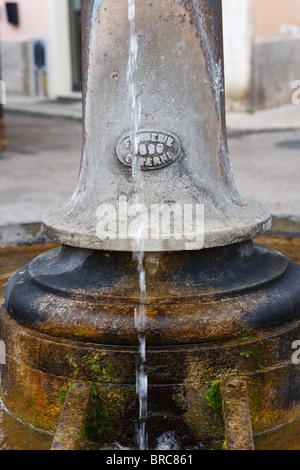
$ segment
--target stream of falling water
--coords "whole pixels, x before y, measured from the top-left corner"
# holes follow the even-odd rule
[[[147,294],[146,287],[146,279],[144,265],[144,256],[143,229],[142,218],[138,217],[136,237],[136,249],[134,253],[134,258],[137,262],[139,276],[140,296],[140,304],[135,310],[135,326],[139,332],[139,364],[137,365],[136,380],[136,389],[139,400],[139,423],[137,426],[137,445],[140,450],[148,450],[148,438],[146,430],[148,388],[148,378],[145,371],[146,355],[146,343],[145,330],[147,323],[147,316],[145,304]],[[137,93],[134,75],[137,69],[138,49],[138,37],[136,32],[135,19],[135,0],[128,0],[128,16],[130,24],[130,44],[127,79],[132,122],[131,140],[133,149],[133,153],[132,174],[134,179],[135,189],[135,201],[136,205],[143,204],[143,187],[142,172],[138,155],[138,131],[141,114],[141,106],[140,101],[137,97]]]

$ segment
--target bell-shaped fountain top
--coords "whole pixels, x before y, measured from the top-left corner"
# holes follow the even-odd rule
[[[267,210],[257,203],[242,199],[235,186],[228,155],[225,122],[224,80],[221,0],[136,1],[135,25],[138,44],[137,67],[133,72],[135,96],[140,113],[134,141],[132,137],[132,107],[128,100],[128,60],[130,37],[127,0],[89,0],[83,2],[83,75],[84,133],[82,162],[77,188],[72,198],[65,206],[49,210],[44,217],[45,232],[53,239],[67,245],[100,250],[135,251],[135,229],[143,221],[142,237],[145,251],[169,251],[194,250],[227,245],[251,239],[269,228],[271,219]],[[137,205],[136,186],[131,167],[137,158],[143,191],[142,205]]]

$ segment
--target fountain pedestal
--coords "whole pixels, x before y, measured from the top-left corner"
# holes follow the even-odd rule
[[[254,433],[264,431],[286,422],[299,413],[300,371],[291,361],[293,341],[299,339],[300,293],[300,268],[273,250],[253,244],[251,240],[270,226],[270,214],[261,205],[240,198],[235,187],[228,158],[225,128],[221,4],[219,0],[161,2],[136,0],[136,22],[140,44],[136,89],[141,98],[142,119],[138,131],[140,164],[144,191],[144,207],[147,211],[160,204],[192,208],[189,230],[182,232],[182,237],[167,237],[159,224],[154,237],[144,237],[147,296],[144,307],[147,313],[147,371],[149,388],[147,425],[151,444],[165,431],[175,430],[188,445],[225,435],[219,385],[232,377],[243,377],[247,382]],[[135,202],[134,185],[130,166],[133,149],[130,139],[130,112],[127,105],[126,68],[128,41],[127,2],[123,0],[91,0],[83,2],[84,126],[83,158],[78,186],[72,200],[62,208],[49,210],[43,219],[46,233],[64,246],[40,256],[13,276],[8,285],[0,319],[2,339],[6,342],[7,364],[1,371],[1,393],[4,403],[13,414],[40,429],[55,431],[68,385],[80,381],[93,383],[93,399],[86,432],[89,439],[133,445],[138,411],[135,378],[138,359],[138,333],[134,324],[135,311],[140,305],[139,278],[132,256],[135,246],[129,225],[140,217],[141,207],[132,214],[120,212],[117,226],[113,222],[122,197],[131,205]],[[116,228],[110,239],[99,238],[99,223],[104,220],[108,228]],[[196,225],[197,206],[204,207],[204,225]],[[193,248],[187,248],[192,232],[196,236]],[[153,234],[153,222],[151,218],[148,234]]]
[[[149,383],[149,412],[148,426],[151,443],[165,431],[174,430],[181,436],[188,436],[188,443],[222,436],[224,432],[222,413],[218,407],[220,390],[218,384],[233,377],[242,377],[247,380],[254,432],[265,431],[290,420],[299,413],[299,393],[300,381],[298,367],[291,362],[292,343],[299,338],[299,267],[275,251],[250,243],[194,252],[146,254],[145,261],[149,290],[147,305],[148,326],[145,332],[147,339],[147,371]],[[137,334],[134,324],[134,312],[139,304],[139,286],[135,263],[129,253],[92,251],[63,247],[42,255],[12,277],[6,293],[6,304],[1,313],[1,332],[7,347],[7,366],[3,367],[1,385],[4,402],[15,415],[36,427],[53,431],[57,424],[65,394],[70,384],[80,381],[93,382],[95,397],[90,424],[87,428],[87,436],[104,444],[118,441],[126,445],[134,445],[134,435],[138,409],[135,386],[135,370],[139,355]]]

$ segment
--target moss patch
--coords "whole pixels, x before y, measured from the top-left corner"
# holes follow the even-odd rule
[[[244,358],[249,359],[250,355],[250,353],[246,352],[242,352],[241,351],[240,356]]]
[[[206,398],[209,405],[211,409],[219,414],[223,414],[222,398],[221,391],[221,382],[212,382],[207,392]]]
[[[99,436],[99,429],[101,425],[102,417],[102,412],[99,398],[97,390],[95,385],[93,383],[92,388],[92,392],[90,409],[88,415],[86,419],[85,427],[85,431],[86,435],[89,440],[96,440]]]
[[[68,388],[66,387],[62,387],[60,390],[59,400],[62,405],[64,404],[68,391]]]
[[[107,355],[108,354],[104,353],[98,354],[100,353],[96,354],[92,360],[90,359],[87,360],[87,364],[91,372],[95,374],[96,381],[102,383],[111,383],[115,382],[114,375],[113,371],[112,371],[107,362],[107,360],[105,363],[105,359]]]

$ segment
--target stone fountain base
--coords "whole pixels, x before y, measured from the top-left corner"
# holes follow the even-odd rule
[[[146,255],[145,261],[148,283],[147,371],[149,383],[148,428],[150,445],[165,431],[175,431],[191,445],[211,439],[225,437],[220,386],[223,381],[236,377],[247,380],[253,429],[255,434],[268,430],[287,422],[300,413],[300,367],[292,363],[292,343],[300,338],[300,267],[273,250],[250,243],[191,253],[161,253]],[[14,275],[10,281],[0,319],[1,335],[6,344],[7,364],[1,370],[1,392],[4,403],[14,415],[37,428],[52,431],[56,428],[69,385],[80,381],[93,383],[93,398],[86,430],[87,438],[105,444],[117,441],[124,445],[134,445],[136,420],[138,415],[138,401],[135,390],[136,368],[139,358],[137,332],[134,326],[134,311],[138,306],[138,279],[135,263],[129,253],[107,253],[61,247],[42,255]]]

